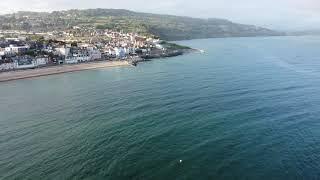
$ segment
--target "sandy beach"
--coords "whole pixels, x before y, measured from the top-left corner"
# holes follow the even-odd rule
[[[20,79],[30,78],[42,76],[64,73],[70,72],[87,70],[101,68],[113,67],[120,66],[129,66],[130,64],[126,61],[104,61],[102,62],[95,62],[79,64],[67,65],[63,65],[47,67],[39,68],[35,69],[21,70],[5,72],[0,72],[0,82],[15,80]]]

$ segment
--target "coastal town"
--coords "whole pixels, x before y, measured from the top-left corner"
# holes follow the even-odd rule
[[[0,30],[0,72],[40,68],[55,66],[59,66],[67,64],[84,64],[97,61],[125,61],[135,66],[138,62],[154,58],[175,56],[183,54],[185,47],[163,41],[156,37],[140,35],[136,33],[128,33],[106,29],[100,29],[75,26],[67,30],[40,33],[30,31],[30,32],[14,30]]]

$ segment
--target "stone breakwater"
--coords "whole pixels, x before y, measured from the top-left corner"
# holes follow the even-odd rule
[[[201,53],[205,52],[203,50],[193,49],[183,49],[179,50],[172,50],[165,52],[158,51],[154,52],[149,53],[151,54],[143,55],[140,57],[129,60],[129,63],[135,66],[139,63],[142,62],[147,61],[151,61],[152,59],[156,59],[172,57],[179,56],[190,53],[197,53],[197,52]]]

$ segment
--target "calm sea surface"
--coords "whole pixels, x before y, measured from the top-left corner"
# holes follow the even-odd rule
[[[269,37],[267,38],[235,38],[186,41],[181,43],[197,48],[206,50],[205,54],[194,54],[144,63],[134,67],[109,68],[0,83],[0,179],[158,179],[320,179],[320,37]]]

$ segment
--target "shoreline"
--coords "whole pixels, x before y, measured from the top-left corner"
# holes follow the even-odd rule
[[[154,54],[148,57],[140,58],[136,60],[110,61],[95,61],[86,63],[74,64],[68,64],[60,65],[48,66],[32,69],[25,69],[10,71],[0,72],[0,83],[9,81],[39,77],[72,72],[89,70],[101,68],[115,67],[128,66],[137,66],[137,64],[142,62],[149,61],[153,59],[169,58],[172,57],[184,55],[190,53],[199,52],[201,53],[202,51],[198,49],[194,49],[190,48],[191,49],[183,49],[164,54]]]
[[[95,69],[102,68],[115,67],[126,66],[130,66],[129,62],[127,61],[103,61],[101,62],[94,62],[78,64],[63,65],[46,67],[38,68],[34,69],[18,70],[14,71],[0,72],[0,82],[4,82],[16,80],[23,79],[38,77],[52,75],[66,73],[80,71]]]

